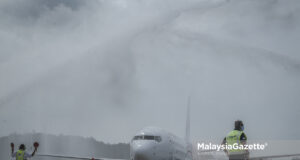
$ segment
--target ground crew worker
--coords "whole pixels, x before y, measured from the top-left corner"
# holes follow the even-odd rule
[[[37,147],[35,145],[35,148],[32,154],[27,153],[25,150],[26,150],[26,146],[23,144],[22,143],[19,147],[19,150],[16,152],[14,152],[14,145],[15,144],[11,143],[11,156],[14,158],[16,158],[16,160],[27,160],[25,159],[30,158],[34,156],[36,151],[37,151]]]
[[[236,120],[234,126],[234,130],[228,133],[228,134],[224,139],[222,143],[224,145],[230,146],[229,145],[233,146],[234,144],[239,145],[245,145],[247,140],[246,134],[243,132],[244,128],[243,122],[240,120]],[[249,152],[248,150],[244,150],[231,148],[223,151],[226,153],[229,158],[229,160],[247,160],[249,157]]]

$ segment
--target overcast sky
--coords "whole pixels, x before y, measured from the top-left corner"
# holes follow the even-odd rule
[[[92,136],[105,142],[128,142],[137,131],[147,126],[158,126],[183,138],[185,131],[185,125],[187,98],[191,94],[191,137],[193,141],[207,139],[220,140],[232,129],[234,120],[239,119],[244,120],[245,130],[249,139],[300,139],[300,57],[299,53],[300,47],[300,0],[245,0],[241,1],[203,0],[164,0],[26,0],[0,0],[0,137],[14,132],[23,133],[32,131],[57,134]]]

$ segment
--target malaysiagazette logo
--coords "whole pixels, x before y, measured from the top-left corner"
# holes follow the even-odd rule
[[[219,144],[207,143],[201,142],[203,143],[198,142],[197,145],[197,150],[212,151],[232,150],[264,150],[267,146],[268,145],[267,143],[261,144],[262,143],[246,144],[241,144],[235,143],[231,145],[232,144]]]

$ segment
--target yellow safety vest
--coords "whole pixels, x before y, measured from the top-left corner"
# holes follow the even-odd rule
[[[229,132],[227,136],[226,137],[226,142],[229,147],[229,145],[233,146],[237,146],[238,147],[236,148],[232,147],[232,148],[227,150],[229,154],[241,154],[245,153],[245,150],[242,150],[238,148],[239,145],[241,145],[240,138],[243,132],[244,131],[234,130],[230,132]]]
[[[25,151],[19,150],[18,150],[16,154],[16,160],[24,160]]]

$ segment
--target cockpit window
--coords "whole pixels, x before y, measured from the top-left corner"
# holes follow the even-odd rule
[[[144,139],[147,140],[154,140],[154,136],[146,135],[144,135]]]
[[[133,141],[136,140],[154,140],[158,142],[160,142],[162,140],[160,136],[145,135],[137,135],[139,136],[135,136],[133,139]]]
[[[139,140],[143,139],[143,138],[142,134],[141,136],[136,136],[132,139],[135,140]]]

